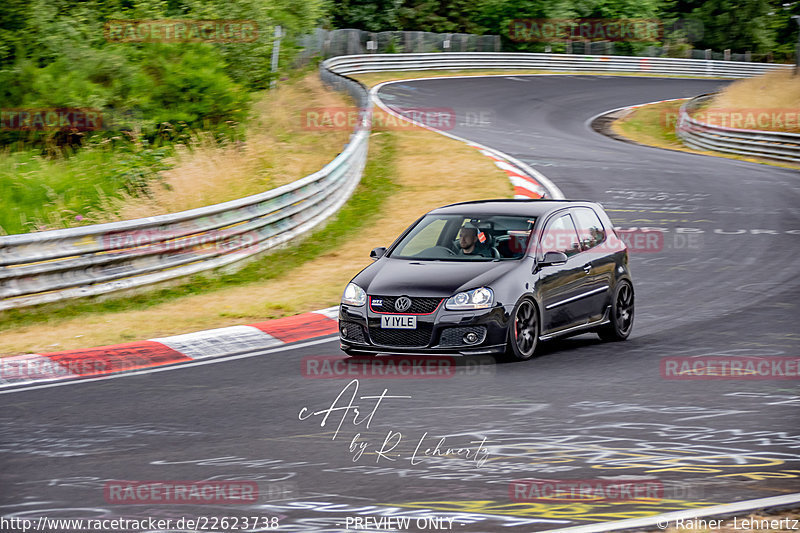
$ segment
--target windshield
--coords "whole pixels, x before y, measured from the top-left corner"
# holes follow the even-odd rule
[[[406,259],[427,260],[472,261],[517,260],[524,256],[535,221],[534,217],[495,215],[472,216],[468,215],[427,215],[402,239],[391,253],[390,257]]]

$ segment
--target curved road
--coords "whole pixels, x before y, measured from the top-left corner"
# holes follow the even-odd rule
[[[587,119],[614,107],[710,92],[722,82],[707,80],[569,76],[512,76],[412,81],[386,85],[378,94],[391,107],[453,107],[460,120],[452,133],[502,150],[540,169],[569,197],[601,201],[619,227],[661,227],[662,244],[631,256],[637,292],[636,327],[629,342],[606,344],[589,335],[546,344],[540,357],[524,363],[495,365],[488,361],[463,361],[447,379],[361,379],[356,393],[346,379],[307,379],[302,372],[304,357],[340,355],[334,338],[302,343],[264,355],[193,367],[1,395],[0,430],[0,502],[5,517],[150,518],[276,516],[283,531],[337,531],[357,525],[368,531],[396,531],[398,517],[412,518],[406,531],[538,531],[796,492],[800,483],[800,388],[795,380],[675,380],[662,377],[662,363],[667,357],[730,356],[798,357],[798,334],[800,203],[798,172],[750,163],[654,149],[611,140],[589,129]],[[198,505],[116,501],[107,490],[117,480],[238,480],[258,482],[258,503]],[[567,481],[614,478],[651,479],[659,491],[655,499],[634,501],[552,502],[510,500],[509,482],[519,479]],[[342,390],[341,408],[354,394],[361,414],[334,410],[322,428],[324,413],[299,420],[302,408],[305,415],[331,407]],[[436,446],[444,436],[441,448],[464,448],[460,458],[438,456]],[[454,518],[440,524],[426,519]]]

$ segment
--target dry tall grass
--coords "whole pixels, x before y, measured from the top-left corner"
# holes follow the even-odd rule
[[[716,118],[715,124],[726,118],[730,121],[736,120],[733,114],[737,111],[743,112],[738,124],[720,124],[749,129],[800,132],[800,78],[793,75],[793,69],[777,70],[761,76],[739,80],[727,86],[713,101],[705,111]]]
[[[316,73],[311,73],[301,79],[278,86],[276,90],[264,93],[254,105],[252,118],[247,130],[246,141],[220,144],[208,135],[200,136],[188,147],[179,147],[176,155],[170,162],[173,166],[162,174],[164,183],[151,186],[151,198],[125,195],[119,198],[108,199],[102,213],[94,214],[92,222],[103,222],[139,218],[191,209],[222,202],[264,191],[301,178],[320,169],[340,152],[349,135],[349,131],[338,129],[319,131],[303,129],[301,117],[306,107],[340,107],[352,105],[342,94],[325,89]]]

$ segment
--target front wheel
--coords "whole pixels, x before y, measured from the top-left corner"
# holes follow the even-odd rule
[[[508,338],[506,351],[506,355],[508,359],[521,361],[530,359],[534,354],[538,344],[539,332],[539,321],[537,308],[533,301],[529,299],[525,299],[518,303],[511,317],[508,329]]]
[[[599,337],[605,341],[622,341],[627,339],[632,330],[634,315],[634,295],[632,285],[626,280],[621,280],[617,285],[612,302],[612,306],[610,319],[610,323],[604,326],[597,331]]]

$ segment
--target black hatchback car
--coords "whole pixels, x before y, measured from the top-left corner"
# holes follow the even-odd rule
[[[432,210],[413,223],[389,248],[376,248],[370,254],[375,262],[356,275],[344,290],[339,314],[340,348],[350,356],[382,353],[471,354],[494,354],[514,360],[526,360],[534,355],[538,342],[557,337],[594,331],[604,340],[625,340],[632,331],[634,312],[634,293],[625,243],[617,236],[606,213],[597,202],[546,200],[490,200],[455,204]]]

